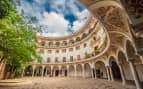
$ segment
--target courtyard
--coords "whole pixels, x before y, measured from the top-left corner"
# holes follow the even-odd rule
[[[136,89],[135,86],[131,85],[122,85],[122,83],[118,82],[113,82],[106,80],[96,79],[98,80],[86,78],[73,78],[59,77],[61,78],[57,77],[48,78],[44,77],[42,78],[40,77],[37,77],[33,78],[23,78],[23,80],[26,80],[31,81],[31,82],[19,85],[7,86],[8,87],[4,86],[2,87],[1,85],[0,89]]]

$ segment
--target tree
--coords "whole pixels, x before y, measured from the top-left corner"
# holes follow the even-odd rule
[[[31,24],[29,25],[28,23],[24,22],[23,17],[19,15],[18,14],[16,10],[15,3],[10,0],[1,0],[0,2],[0,6],[2,3],[2,5],[8,7],[12,7],[10,8],[6,8],[2,7],[3,9],[1,10],[0,8],[0,11],[8,11],[8,14],[3,14],[0,19],[0,51],[2,52],[3,56],[0,62],[5,61],[6,65],[6,70],[7,72],[11,72],[11,74],[19,73],[21,72],[21,68],[31,62],[35,60],[41,61],[40,60],[40,56],[37,54],[36,49],[36,41],[37,43],[36,36],[36,32],[40,29],[33,28]],[[9,4],[6,3],[9,2]]]

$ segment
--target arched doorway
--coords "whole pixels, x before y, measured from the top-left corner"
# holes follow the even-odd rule
[[[84,76],[88,78],[91,78],[92,76],[92,72],[90,71],[92,71],[90,66],[91,65],[87,63],[85,64],[84,65],[85,72]]]
[[[25,68],[24,75],[25,76],[32,76],[33,70],[32,66],[30,64],[29,66]]]
[[[51,75],[51,70],[50,66],[46,66],[45,69],[45,74],[44,72],[45,76],[46,76],[50,77]]]
[[[35,73],[34,71],[35,76],[42,76],[42,66],[38,66],[37,68],[36,66]]]
[[[95,63],[95,76],[96,78],[107,79],[107,74],[105,64],[101,61],[99,61]]]
[[[66,66],[62,66],[61,71],[61,75],[62,77],[66,77],[67,75],[67,70]]]
[[[77,64],[76,68],[77,70],[77,77],[82,77],[82,65],[81,64]]]
[[[58,67],[56,66],[54,67],[53,68],[53,76],[56,77],[60,75],[60,72]]]
[[[118,64],[117,65],[116,61],[114,57],[110,57],[110,63],[109,63],[111,67],[112,71],[112,73],[114,80],[122,80],[121,75],[121,74]]]

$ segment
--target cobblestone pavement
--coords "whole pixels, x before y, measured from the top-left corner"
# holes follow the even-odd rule
[[[0,89],[136,89],[135,86],[128,85],[124,86],[119,82],[113,82],[106,80],[102,80],[96,79],[98,80],[93,79],[89,79],[77,78],[24,78],[25,81],[26,79],[32,81],[32,83],[24,85],[20,85],[16,87],[17,86],[9,87],[0,87]]]

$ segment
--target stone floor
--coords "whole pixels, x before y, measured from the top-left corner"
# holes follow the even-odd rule
[[[99,80],[91,79],[75,78],[43,78],[39,77],[41,78],[23,78],[24,80],[28,80],[32,81],[32,83],[24,85],[15,86],[9,87],[0,87],[0,89],[136,89],[135,86],[128,85],[124,86],[119,82],[113,82],[105,80]]]

